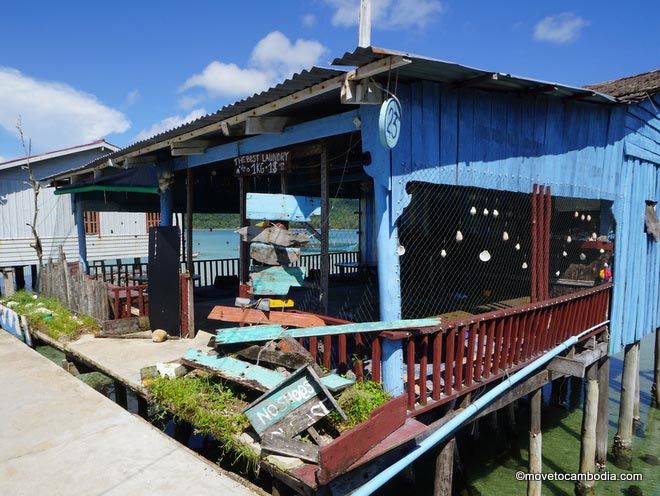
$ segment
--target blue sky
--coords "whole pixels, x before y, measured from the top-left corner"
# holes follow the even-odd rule
[[[215,110],[312,64],[327,65],[334,57],[355,47],[357,34],[355,9],[360,0],[195,1],[29,2],[3,4],[0,27],[0,159],[21,155],[14,127],[19,113],[36,152],[69,146],[102,137],[120,146]],[[476,67],[576,85],[603,81],[658,68],[660,39],[656,1],[577,1],[374,0],[373,44],[448,60]]]

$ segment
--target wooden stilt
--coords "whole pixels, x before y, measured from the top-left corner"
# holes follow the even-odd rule
[[[635,381],[635,390],[634,394],[633,415],[633,433],[637,432],[641,428],[640,405],[640,379],[639,358],[637,362]]]
[[[188,273],[192,276],[194,272],[193,255],[193,209],[194,173],[192,168],[187,168],[186,187],[186,205],[185,224],[186,228],[185,237],[185,256],[187,269]]]
[[[598,367],[595,363],[587,367],[585,381],[585,388],[582,425],[580,459],[579,467],[580,473],[595,473],[596,441],[596,432],[598,413],[598,400],[599,396],[598,383]],[[595,485],[594,481],[585,481],[576,482],[575,494],[579,496],[584,495],[595,495]]]
[[[115,402],[120,406],[126,410],[128,406],[127,397],[127,391],[126,387],[122,383],[118,381],[114,381]]]
[[[456,442],[454,437],[445,444],[436,458],[434,488],[434,496],[446,496],[452,494],[453,466],[454,464],[454,455],[456,447]]]
[[[603,357],[598,364],[598,388],[599,392],[598,401],[598,410],[596,432],[596,465],[601,472],[606,466],[608,443],[609,419],[609,387],[610,361],[609,357]]]
[[[541,419],[542,397],[542,389],[540,388],[531,394],[531,412],[529,438],[529,473],[542,473],[542,440]],[[530,481],[528,482],[527,493],[528,496],[541,496],[541,481]]]
[[[21,290],[25,289],[25,276],[24,267],[22,266],[18,266],[14,267],[16,283],[16,288],[17,290]]]
[[[323,144],[321,150],[320,164],[321,184],[321,232],[320,265],[320,308],[322,314],[328,315],[330,261],[329,254],[329,215],[330,211],[329,200],[329,175],[326,146]]]
[[[241,241],[239,245],[239,282],[243,284],[247,283],[249,279],[249,252],[248,243]],[[238,177],[239,183],[239,208],[240,226],[243,227],[248,225],[247,218],[246,199],[247,191],[247,184],[248,178],[244,176]]]
[[[656,408],[660,408],[660,329],[656,329],[655,336],[655,343],[654,366],[654,379],[653,384],[651,390],[652,401],[652,405]]]
[[[626,469],[630,469],[632,460],[632,438],[634,401],[639,355],[639,342],[626,346],[625,352],[619,413],[617,433],[614,438],[613,449],[614,461],[617,466]]]

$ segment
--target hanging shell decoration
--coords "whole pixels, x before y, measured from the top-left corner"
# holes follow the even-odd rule
[[[584,253],[580,253],[579,257],[582,261],[586,260],[586,255]]]
[[[475,214],[476,216],[477,210],[475,206],[474,206],[472,206],[470,210],[470,214],[474,216]]]
[[[560,276],[560,272],[558,269],[555,273],[556,277],[559,277]]]
[[[402,245],[398,245],[397,248],[397,253],[399,256],[403,256],[404,255],[406,251],[404,246]]]
[[[528,267],[528,266],[527,262],[523,262],[522,267],[522,269],[527,269]]]
[[[585,216],[583,213],[580,218],[583,222],[584,221],[586,217]]]
[[[563,251],[562,254],[563,257],[567,257],[567,255],[568,255],[566,251]]]
[[[484,208],[483,213],[484,216],[488,216],[489,214],[489,210],[486,208]]]
[[[502,238],[504,242],[509,240],[509,235],[507,231],[505,231],[504,230]]]
[[[601,254],[605,253],[605,251],[602,247],[599,251]]]
[[[587,215],[586,219],[588,220],[586,221],[591,221],[592,218],[591,215]]]
[[[461,242],[464,238],[462,232],[459,230],[458,230],[455,238],[456,242]]]
[[[440,253],[440,255],[442,258],[446,258],[447,254],[446,250],[444,249],[442,249]]]
[[[574,216],[576,219],[579,217],[579,212],[577,211],[575,211]]]
[[[598,238],[597,234],[594,232],[593,234],[592,232],[591,239],[594,241],[596,241]]]
[[[572,238],[569,234],[567,237],[567,243],[571,243],[572,242]]]
[[[517,250],[520,250],[521,248],[520,243],[518,243],[515,245],[515,249]]]
[[[497,218],[499,215],[499,213],[497,209],[494,209],[493,212],[493,217]]]
[[[483,262],[487,262],[491,259],[491,255],[486,249],[479,254],[479,259]]]

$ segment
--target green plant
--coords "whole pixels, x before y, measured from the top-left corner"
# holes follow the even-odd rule
[[[191,374],[175,379],[169,379],[158,377],[151,380],[148,384],[152,403],[194,426],[196,432],[213,436],[220,442],[223,448],[223,456],[233,456],[233,464],[242,459],[246,466],[245,470],[258,473],[259,463],[259,456],[251,447],[239,441],[238,436],[250,425],[242,410],[246,404],[243,398],[222,383],[209,376],[196,374]]]
[[[365,381],[361,382],[357,382],[342,392],[337,400],[339,405],[347,416],[346,420],[341,419],[337,412],[332,412],[329,416],[329,420],[337,430],[342,431],[352,428],[368,419],[371,413],[390,399],[390,395],[383,390],[380,384],[372,381]]]

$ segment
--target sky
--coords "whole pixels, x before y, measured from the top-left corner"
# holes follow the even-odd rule
[[[111,2],[67,1],[49,2],[3,2],[0,18],[0,162],[22,155],[15,127],[19,117],[36,153],[103,139],[122,147],[181,124],[264,89],[302,69],[313,65],[328,66],[332,59],[356,48],[358,0],[181,1],[115,0]],[[373,0],[372,45],[428,56],[479,68],[579,86],[658,69],[660,60],[657,2],[649,0],[599,1]]]

